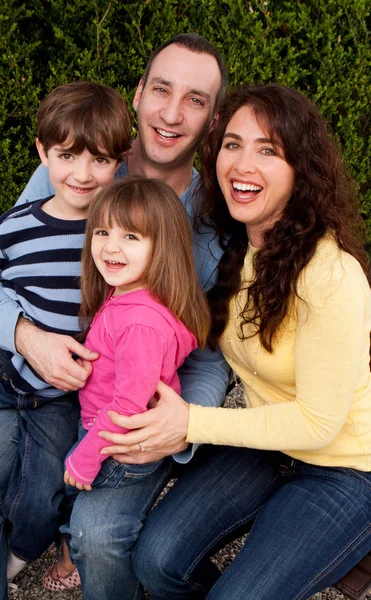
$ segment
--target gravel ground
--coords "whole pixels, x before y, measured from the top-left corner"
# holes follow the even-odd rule
[[[43,588],[40,582],[41,577],[45,570],[54,558],[46,553],[38,560],[28,566],[14,581],[17,585],[19,589],[9,592],[9,600],[84,600],[80,589],[76,589],[63,592],[51,592]],[[227,546],[216,555],[213,560],[223,570],[236,555],[240,548],[241,540],[237,540]],[[322,592],[315,594],[311,600],[349,600],[335,588],[328,588]],[[371,600],[371,596],[367,596],[368,600]],[[280,600],[278,597],[271,600]]]
[[[82,594],[80,589],[76,589],[58,593],[49,591],[44,589],[40,582],[42,576],[46,569],[54,559],[53,555],[49,553],[45,553],[40,559],[29,565],[15,578],[14,582],[18,587],[18,589],[9,591],[9,600],[82,600]],[[238,553],[244,538],[241,538],[229,544],[217,553],[212,559],[222,571]],[[344,595],[334,588],[328,588],[322,592],[315,594],[311,600],[349,600]],[[240,389],[237,386],[229,395],[226,404],[229,406],[236,406],[240,405],[242,398]],[[371,594],[366,599],[371,600]],[[280,600],[278,597],[271,600]]]

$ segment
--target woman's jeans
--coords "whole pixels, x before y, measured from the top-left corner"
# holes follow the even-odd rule
[[[337,581],[371,549],[371,473],[342,468],[317,467],[294,460],[281,453],[229,447],[205,446],[199,450],[189,469],[178,480],[166,496],[149,515],[133,552],[133,569],[153,600],[194,600],[198,599],[219,600],[303,600]],[[207,559],[228,535],[238,533],[252,518],[255,522],[242,549],[221,577],[215,566]],[[118,591],[110,600],[118,600],[126,597]]]
[[[144,598],[143,591],[131,570],[131,551],[137,539],[148,512],[171,476],[174,461],[170,458],[140,465],[120,463],[109,456],[102,464],[101,469],[93,483],[93,490],[79,492],[75,500],[69,526],[62,527],[61,531],[70,535],[70,554],[79,571],[84,600],[104,600]],[[79,432],[79,441],[88,433],[81,426]],[[71,486],[67,486],[71,495]]]
[[[0,600],[6,597],[6,582],[4,578],[6,567],[6,546],[4,528],[4,516],[12,523],[12,530],[8,544],[13,552],[22,559],[33,560],[40,556],[53,540],[58,531],[60,511],[64,491],[63,474],[63,467],[65,455],[76,439],[79,414],[80,410],[76,393],[70,393],[53,400],[30,394],[17,394],[0,368],[0,509],[0,571]]]

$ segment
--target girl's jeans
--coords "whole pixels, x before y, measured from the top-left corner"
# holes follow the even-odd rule
[[[150,514],[133,552],[133,569],[153,600],[271,600],[303,600],[337,581],[371,549],[371,473],[342,468],[319,467],[294,460],[282,453],[229,447],[205,446],[199,450],[188,471],[181,476],[167,495]],[[252,529],[241,551],[220,578],[217,570],[207,558],[228,534],[236,533],[251,519],[255,519]],[[111,600],[126,598],[118,592]]]
[[[13,552],[19,557],[26,560],[35,560],[50,545],[58,531],[60,511],[64,491],[63,470],[65,455],[76,439],[79,414],[79,405],[76,393],[70,393],[53,400],[34,394],[20,394],[14,391],[2,368],[2,353],[0,359],[0,550],[0,600],[6,597],[6,587],[5,572],[7,546],[3,529],[5,516],[12,523],[12,531],[8,544]]]
[[[100,471],[92,485],[93,490],[88,492],[66,486],[68,496],[77,496],[73,508],[69,526],[62,526],[61,531],[70,537],[70,549],[71,557],[78,567],[84,599],[114,600],[119,592],[117,585],[122,586],[120,594],[121,598],[142,598],[142,590],[131,570],[130,557],[131,549],[137,539],[147,513],[158,495],[162,491],[171,475],[173,462],[170,458],[140,465],[120,463],[109,456],[102,464]],[[86,435],[87,431],[80,425],[79,432],[79,441]]]

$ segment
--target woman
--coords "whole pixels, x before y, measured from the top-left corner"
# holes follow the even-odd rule
[[[209,444],[200,450],[194,462],[149,516],[134,551],[133,568],[153,599],[280,600],[304,599],[340,579],[371,547],[371,382],[369,360],[371,317],[371,293],[365,274],[365,256],[358,242],[358,217],[353,205],[353,186],[346,176],[334,144],[317,109],[297,91],[273,84],[264,86],[243,86],[228,95],[221,109],[218,124],[206,143],[202,172],[204,203],[202,216],[214,225],[221,239],[229,242],[220,265],[218,280],[210,295],[213,323],[211,342],[219,343],[227,360],[242,381],[247,409],[207,408],[188,404],[165,386],[160,386],[161,399],[171,406],[174,429],[188,441]],[[204,560],[226,536],[254,519],[254,525],[240,553],[218,581],[214,570]],[[142,414],[132,418],[131,427],[144,427],[130,434],[130,442],[156,448],[156,437]]]

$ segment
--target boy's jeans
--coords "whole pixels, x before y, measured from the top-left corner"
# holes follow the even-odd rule
[[[54,539],[59,527],[60,506],[63,498],[64,488],[63,477],[65,456],[76,439],[79,410],[77,394],[73,392],[53,400],[30,394],[17,394],[0,368],[0,509],[3,502],[3,511],[0,511],[0,551],[4,552],[3,517],[12,522],[12,531],[9,545],[14,554],[26,560],[34,560],[47,548]],[[0,572],[0,600],[5,596],[3,591],[6,585]]]

